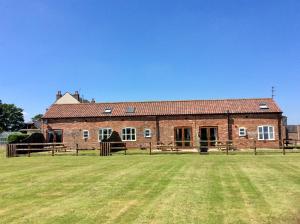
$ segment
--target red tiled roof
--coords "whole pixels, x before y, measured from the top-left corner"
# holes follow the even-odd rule
[[[92,103],[70,104],[53,104],[46,113],[43,118],[69,118],[96,117],[119,116],[135,116],[158,115],[185,115],[208,114],[224,114],[229,110],[230,113],[281,113],[280,109],[274,100],[270,98],[263,98],[259,99],[236,99],[214,100],[197,100],[175,101],[160,101],[138,102],[129,102],[107,103]],[[135,113],[126,113],[128,107],[135,107]],[[269,109],[260,109],[260,103],[266,103]],[[111,108],[111,113],[104,113],[106,108]]]

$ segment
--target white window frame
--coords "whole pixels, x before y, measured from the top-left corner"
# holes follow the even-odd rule
[[[104,113],[108,114],[112,113],[112,109],[110,108],[105,108]]]
[[[89,130],[83,130],[83,139],[89,139],[90,135]],[[87,132],[87,137],[86,135]]]
[[[103,136],[104,138],[103,131],[104,130],[106,130],[108,134],[107,133],[107,137],[108,139],[111,135],[113,131],[113,129],[108,127],[103,127],[105,128],[99,128],[98,131],[98,142],[100,142],[104,139]],[[102,132],[101,140],[100,138],[100,129]],[[109,135],[109,131],[110,129],[110,133]]]
[[[244,137],[247,136],[247,129],[244,127],[240,127],[239,130],[239,135],[240,137]],[[243,134],[241,134],[241,131],[243,131]]]
[[[267,140],[270,141],[275,140],[275,130],[274,126],[270,125],[262,125],[257,127],[258,136],[258,140],[265,141],[263,140]],[[267,135],[268,135],[267,139],[265,139],[265,135],[264,128],[267,127],[268,129]],[[273,134],[273,138],[271,138],[271,133]],[[271,127],[273,131],[272,133],[270,129],[271,129]],[[263,131],[261,132],[260,133],[260,128]],[[262,135],[262,138],[260,138],[260,135]]]
[[[121,135],[122,141],[130,141],[134,142],[132,141],[137,141],[137,133],[136,128],[132,127],[124,127],[126,128],[122,128],[122,131]],[[132,135],[132,130],[134,130],[134,140],[132,139],[133,133]],[[128,134],[127,133],[127,129],[130,129],[130,134]],[[131,136],[130,139],[127,139],[127,137],[128,135]],[[125,129],[125,135],[123,132]]]
[[[152,136],[152,134],[151,129],[147,128],[145,129],[144,130],[144,137],[147,138],[151,138]],[[148,132],[148,135],[145,133]]]

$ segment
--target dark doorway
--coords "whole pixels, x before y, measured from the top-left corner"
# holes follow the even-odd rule
[[[52,143],[62,143],[63,141],[63,130],[61,129],[55,129],[53,130],[48,130],[47,133],[47,142]]]
[[[216,146],[216,143],[218,135],[218,131],[217,127],[200,127],[199,133],[200,141],[202,142],[200,142],[202,146]]]
[[[181,147],[191,147],[192,145],[192,128],[190,127],[177,127],[174,129],[175,135],[174,133],[175,141],[175,145]]]

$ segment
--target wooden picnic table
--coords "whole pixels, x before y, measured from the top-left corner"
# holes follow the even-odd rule
[[[155,148],[159,150],[166,151],[168,151],[168,149],[171,149],[171,151],[174,151],[174,149],[178,150],[178,146],[177,146],[173,144],[169,145],[159,144],[158,145],[154,145]]]

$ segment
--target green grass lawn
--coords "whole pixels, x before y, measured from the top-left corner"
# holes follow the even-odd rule
[[[172,223],[300,223],[300,153],[283,155],[279,154],[254,156],[245,154],[241,155],[206,155],[190,154],[178,155],[174,154],[160,155],[114,155],[110,157],[103,157],[87,155],[83,156],[40,156],[24,157],[5,159],[2,151],[0,158],[0,223]]]

